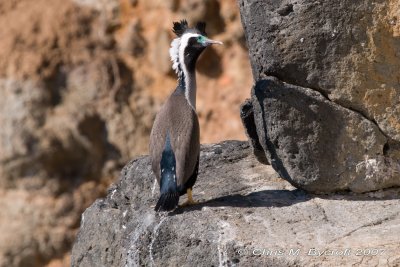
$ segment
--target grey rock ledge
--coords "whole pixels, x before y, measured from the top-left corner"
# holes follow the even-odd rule
[[[135,159],[125,166],[117,183],[111,187],[106,199],[99,199],[83,213],[79,233],[72,252],[72,266],[281,266],[330,266],[349,266],[360,262],[362,257],[364,266],[376,265],[383,262],[393,266],[400,264],[400,257],[397,252],[400,248],[400,208],[399,191],[394,189],[358,195],[352,193],[320,196],[316,196],[293,187],[277,175],[270,166],[261,164],[255,159],[247,142],[229,141],[218,144],[202,146],[199,177],[194,189],[194,196],[201,204],[166,214],[156,214],[152,208],[158,196],[158,189],[151,172],[148,156]],[[380,256],[361,257],[356,255],[358,248],[363,253],[369,249],[379,249]],[[327,249],[343,253],[347,249],[346,256],[313,255]],[[299,249],[299,255],[289,255],[292,248],[294,253]]]

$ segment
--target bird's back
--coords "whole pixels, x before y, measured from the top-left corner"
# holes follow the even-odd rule
[[[193,173],[196,167],[200,150],[199,131],[199,125],[197,115],[183,94],[172,94],[159,111],[154,122],[150,138],[150,154],[152,162],[152,169],[159,183],[161,174],[160,165],[162,154],[165,147],[167,134],[168,134],[173,152],[176,160],[176,173],[178,186],[183,186]]]

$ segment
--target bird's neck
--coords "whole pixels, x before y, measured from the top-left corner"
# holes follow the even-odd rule
[[[182,93],[184,93],[186,99],[191,107],[195,110],[196,110],[196,88],[197,90],[196,83],[196,77],[195,70],[190,71],[186,68],[182,68],[179,74],[178,83],[178,88],[180,88]]]

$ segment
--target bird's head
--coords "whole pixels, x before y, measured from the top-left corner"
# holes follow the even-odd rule
[[[198,58],[205,48],[213,44],[222,44],[222,42],[209,39],[205,31],[206,24],[203,22],[198,22],[194,28],[189,28],[186,20],[183,20],[179,22],[174,22],[173,27],[173,32],[178,36],[172,41],[170,51],[169,49],[171,60],[173,63],[173,69],[180,75],[184,70],[190,71],[194,71],[196,62]]]

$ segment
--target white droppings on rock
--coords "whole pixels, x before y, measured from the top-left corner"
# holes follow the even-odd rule
[[[217,244],[218,255],[219,263],[219,267],[227,266],[231,266],[233,265],[229,265],[230,261],[227,252],[227,243],[235,239],[236,234],[235,231],[231,225],[226,221],[219,221],[218,224],[220,228],[219,236]]]
[[[204,206],[200,209],[203,211],[208,211],[211,209],[208,207]]]
[[[136,243],[140,237],[144,232],[147,228],[149,226],[153,223],[155,218],[153,213],[148,213],[143,216],[143,219],[139,225],[132,234],[130,238],[130,247],[128,251],[127,252],[127,261],[125,265],[125,267],[136,267],[141,266],[139,260],[140,252],[141,251],[137,248],[141,246],[139,244],[137,247]]]
[[[374,159],[369,159],[367,156],[364,161],[360,162],[356,165],[356,172],[365,172],[365,179],[371,179],[377,174],[380,172],[377,159],[373,158]]]
[[[160,227],[162,224],[167,218],[165,215],[155,227],[154,226],[153,232],[151,236],[151,241],[148,248],[149,248],[149,254],[150,262],[150,266],[154,266],[155,264],[152,252],[153,250],[153,246],[158,234],[158,229],[159,231]]]
[[[82,213],[81,218],[81,223],[80,227],[83,227],[84,225],[84,213]]]
[[[153,197],[155,190],[157,182],[156,178],[155,177],[152,188],[152,190],[151,192],[153,193],[151,193]]]
[[[114,189],[111,194],[110,197],[112,200],[115,193],[117,190],[118,189]]]

